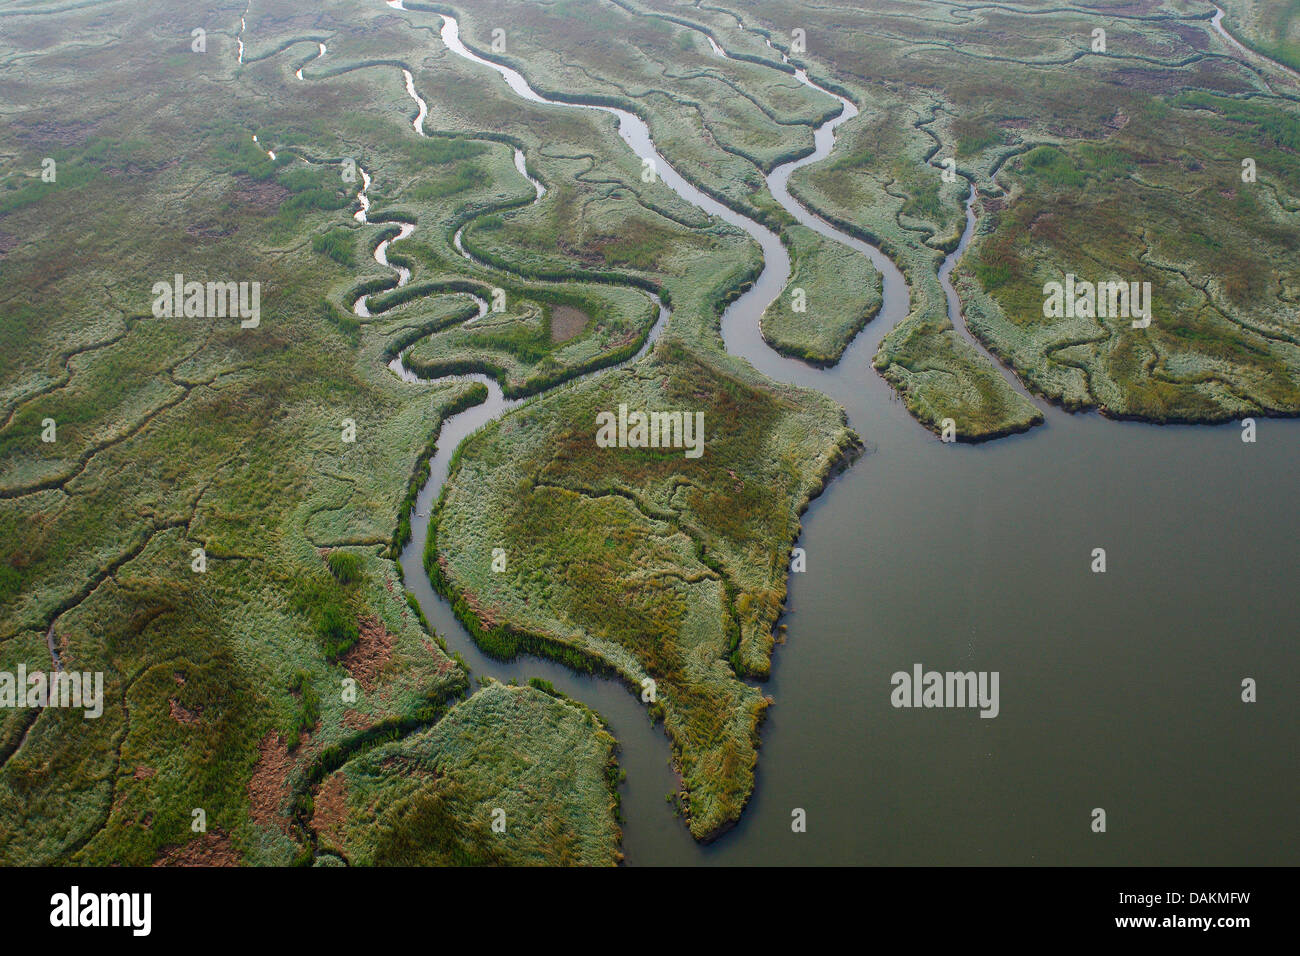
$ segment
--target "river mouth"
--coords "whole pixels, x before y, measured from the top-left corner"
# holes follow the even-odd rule
[[[895,265],[871,246],[840,234],[790,200],[796,219],[870,256],[884,277],[882,309],[833,369],[816,369],[774,353],[761,338],[758,319],[789,278],[789,257],[776,236],[697,191],[656,154],[643,121],[621,110],[620,136],[686,199],[750,233],[762,246],[766,267],[755,285],[728,308],[721,321],[724,345],[773,379],[822,391],[842,404],[871,454],[833,482],[804,517],[808,571],[791,576],[785,621],[789,629],[764,688],[775,700],[763,729],[755,792],[737,827],[712,845],[697,845],[663,799],[676,788],[667,741],[626,688],[534,657],[504,663],[484,656],[430,586],[421,564],[429,520],[454,450],[466,436],[510,408],[491,379],[489,401],[446,420],[412,519],[412,539],[399,558],[404,576],[433,626],[478,674],[508,680],[540,676],[601,712],[622,745],[624,846],[629,863],[1216,864],[1241,860],[1286,862],[1273,823],[1291,818],[1298,721],[1278,711],[1242,706],[1236,693],[1242,677],[1268,675],[1283,689],[1297,676],[1280,636],[1292,634],[1300,609],[1292,574],[1296,553],[1292,500],[1299,422],[1264,421],[1259,444],[1242,444],[1237,426],[1152,426],[1052,411],[1049,427],[982,446],[943,444],[914,421],[870,363],[882,337],[908,313],[907,287]],[[992,721],[970,712],[897,710],[890,705],[890,675],[916,663],[930,668],[998,671],[1002,678],[1002,712]],[[541,101],[517,73],[477,57],[461,45],[455,19],[444,17],[442,35],[449,48],[502,74],[518,95]],[[823,124],[814,155],[773,171],[768,184],[784,206],[790,172],[829,153],[834,126]],[[1097,805],[1129,821],[1123,840],[1098,842],[1086,824]],[[1105,575],[1090,573],[1091,551],[1105,546],[1111,563]],[[793,809],[808,813],[807,833],[791,832]],[[1189,821],[1213,821],[1188,839]]]

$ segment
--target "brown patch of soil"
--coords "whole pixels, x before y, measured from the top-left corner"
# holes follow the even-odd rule
[[[619,348],[635,341],[639,334],[637,330],[634,328],[626,331],[624,335],[610,341],[608,347],[611,350]]]
[[[556,240],[556,247],[566,256],[577,260],[587,266],[592,267],[606,264],[602,247],[611,240],[606,240],[588,243],[586,247],[577,247],[563,238]]]
[[[189,725],[197,723],[200,718],[201,711],[191,711],[187,709],[182,705],[174,697],[169,699],[170,716],[179,723]]]
[[[442,777],[435,772],[427,769],[409,757],[396,755],[384,759],[380,765],[382,770],[386,773],[424,780],[438,780]]]
[[[1188,82],[1186,75],[1180,71],[1155,67],[1147,68],[1136,67],[1119,69],[1115,73],[1116,79],[1127,89],[1133,89],[1143,92],[1154,94],[1172,95],[1185,87]],[[1108,15],[1119,15],[1108,9]]]
[[[315,796],[312,825],[319,837],[338,848],[342,848],[345,840],[344,824],[347,818],[347,782],[342,772],[337,771],[325,779],[319,787]]]
[[[1094,140],[1102,138],[1104,134],[1096,129],[1092,129],[1070,124],[1049,124],[1045,126],[1050,135],[1063,139],[1086,140]]]
[[[426,639],[422,639],[422,643],[431,656],[435,657],[438,661],[437,666],[436,673],[440,676],[454,669],[456,664]]]
[[[464,601],[484,629],[491,629],[496,627],[498,623],[496,617],[480,604],[477,595],[466,589],[461,596]]]
[[[264,738],[259,746],[259,758],[255,766],[247,788],[250,804],[250,817],[255,823],[287,830],[288,819],[282,808],[289,798],[289,776],[294,762],[289,753],[286,742],[278,733],[271,732]]]
[[[346,709],[340,722],[347,728],[358,731],[367,729],[371,724],[370,718],[353,709]]]
[[[390,659],[395,638],[375,616],[371,615],[358,620],[360,635],[357,643],[339,659],[350,675],[358,681],[366,692],[370,692],[376,687],[378,676]]]
[[[274,182],[256,180],[246,176],[237,176],[239,197],[242,204],[250,206],[261,212],[275,212],[291,194],[290,190]]]
[[[186,234],[195,238],[205,239],[226,237],[233,233],[233,229],[209,221],[204,223],[191,223],[186,225],[185,230]]]
[[[65,147],[77,145],[87,141],[95,126],[88,121],[75,121],[61,122],[50,120],[34,122],[20,121],[13,123],[13,129],[16,136],[21,142],[29,144],[54,144]]]
[[[183,844],[164,847],[153,865],[160,866],[200,867],[237,866],[241,864],[241,858],[233,846],[228,835],[218,830],[214,830],[198,836]]]
[[[156,769],[145,766],[137,766],[133,772],[133,778],[137,780],[149,779],[156,775]]]
[[[15,235],[4,231],[0,231],[0,257],[4,257],[9,252],[18,246],[20,239]]]
[[[575,307],[564,305],[556,305],[551,308],[551,342],[558,343],[568,341],[581,333],[586,327],[590,320],[588,315]]]

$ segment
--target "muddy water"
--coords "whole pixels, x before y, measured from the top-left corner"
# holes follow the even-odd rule
[[[787,280],[789,259],[773,234],[698,192],[657,155],[641,120],[620,111],[620,134],[682,197],[749,232],[762,245],[767,267],[754,288],[730,306],[722,322],[726,347],[776,379],[819,389],[842,403],[871,452],[815,502],[804,519],[808,571],[791,577],[787,642],[776,651],[755,794],[738,827],[710,846],[697,846],[662,798],[673,786],[666,741],[625,688],[531,658],[504,664],[483,657],[429,586],[419,563],[428,523],[451,453],[464,437],[505,410],[499,395],[446,423],[401,564],[432,624],[478,673],[504,679],[542,676],[602,712],[623,745],[625,848],[630,863],[1146,863],[1296,862],[1296,754],[1300,747],[1295,698],[1297,520],[1293,497],[1300,447],[1298,423],[1260,420],[1258,442],[1244,445],[1238,426],[1162,428],[1052,412],[1032,433],[981,446],[944,445],[914,422],[869,364],[880,340],[907,312],[907,292],[895,267],[864,243],[833,234],[877,262],[885,281],[883,310],[833,370],[816,370],[776,355],[760,340],[758,317]],[[998,671],[1001,714],[990,721],[969,710],[903,710],[890,707],[890,675],[920,662],[928,669]],[[446,17],[441,36],[452,50],[497,70],[520,96],[540,100],[517,73],[478,58],[460,44],[455,21]],[[835,231],[788,199],[785,166],[768,178],[773,192],[805,225],[829,235]],[[1259,681],[1259,703],[1242,704],[1239,685],[1246,676]],[[1109,814],[1106,835],[1088,829],[1095,806]],[[829,151],[834,134],[822,128],[811,163]],[[1091,573],[1092,550],[1106,548],[1107,573]],[[791,833],[791,812],[807,811],[807,833]]]

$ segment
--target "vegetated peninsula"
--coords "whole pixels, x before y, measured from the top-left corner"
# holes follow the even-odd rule
[[[535,400],[474,436],[463,445],[439,506],[425,559],[428,572],[483,647],[506,658],[520,651],[553,655],[576,668],[615,673],[643,695],[651,715],[663,719],[683,782],[684,807],[693,833],[704,838],[735,822],[752,792],[759,723],[767,701],[741,678],[769,673],[773,629],[784,600],[789,554],[804,506],[859,450],[833,403],[814,395],[791,395],[770,387],[728,357],[667,341],[638,366]],[[694,459],[677,448],[600,447],[594,440],[597,416],[621,406],[631,409],[693,409],[704,420],[703,456]],[[498,547],[507,558],[505,570],[492,567]]]
[[[620,773],[614,756],[615,742],[593,712],[576,702],[561,697],[539,680],[536,687],[513,687],[494,683],[473,695],[432,726],[371,749],[325,778],[317,789],[311,821],[323,864],[345,861],[351,865],[602,865],[621,859],[616,812]]]

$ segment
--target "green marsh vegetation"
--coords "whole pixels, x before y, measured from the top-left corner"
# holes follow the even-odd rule
[[[668,339],[639,365],[534,399],[473,437],[459,451],[437,512],[425,560],[431,575],[484,648],[502,657],[527,650],[554,655],[578,668],[616,673],[636,688],[648,677],[657,685],[655,714],[662,714],[682,776],[692,833],[706,839],[735,821],[752,791],[757,732],[766,701],[740,678],[768,674],[774,624],[784,599],[789,545],[797,535],[800,511],[830,477],[856,454],[856,441],[833,404],[817,395],[784,395],[716,351],[697,352]],[[680,449],[599,449],[594,440],[596,413],[622,404],[635,408],[702,410],[707,432],[704,456],[687,460]],[[494,547],[510,555],[507,573],[491,571]]]
[[[573,0],[551,5],[522,4],[508,0],[489,0],[457,9],[463,39],[473,50],[491,52],[491,29],[502,24],[511,24],[505,52],[495,56],[523,72],[540,92],[558,99],[580,98],[628,108],[645,118],[655,141],[678,170],[709,193],[757,217],[779,222],[789,219],[763,187],[762,173],[790,158],[811,151],[811,125],[836,111],[836,103],[804,87],[792,76],[743,60],[728,60],[715,56],[700,33],[677,23],[636,13],[634,8],[600,0]]]
[[[881,302],[881,279],[868,259],[856,251],[826,238],[801,225],[788,227],[785,234],[792,242],[792,271],[786,290],[768,308],[761,319],[764,339],[777,351],[817,365],[834,365],[855,336],[879,310]]]
[[[1293,69],[1300,70],[1300,3],[1295,0],[1224,0],[1219,5],[1225,12],[1223,24],[1236,39],[1260,53],[1287,65]]]
[[[869,263],[830,242],[795,229],[792,219],[771,196],[762,177],[774,167],[812,151],[812,127],[839,112],[836,101],[802,84],[782,67],[778,56],[749,37],[726,58],[714,54],[698,24],[673,9],[648,17],[638,5],[595,0],[570,0],[550,7],[493,1],[460,12],[462,39],[481,52],[489,49],[493,24],[514,23],[505,53],[491,54],[522,71],[536,88],[555,98],[599,102],[631,109],[646,120],[655,142],[680,172],[709,195],[783,233],[783,239],[803,261],[802,279],[815,282],[824,307],[816,321],[796,320],[777,306],[763,326],[765,337],[778,351],[821,365],[832,364],[879,306],[879,278]],[[559,251],[581,258],[581,267],[652,274],[677,271],[676,262],[688,262],[701,237],[675,237],[613,191],[602,204],[574,209],[564,196],[501,222],[483,221],[483,228],[465,233],[467,246],[488,256],[488,225],[508,245],[550,250],[547,238],[564,218],[582,243]],[[598,169],[579,175],[599,182]],[[543,267],[554,273],[550,256]]]
[[[641,292],[625,287],[563,283],[524,286],[512,282],[504,286],[507,308],[500,313],[491,311],[471,324],[454,324],[423,338],[405,354],[406,367],[426,378],[466,371],[488,371],[500,380],[507,395],[528,395],[582,373],[633,355],[644,341],[658,314],[653,302]],[[555,313],[567,308],[585,319],[574,333],[563,333],[557,339]]]
[[[21,347],[7,352],[2,394],[10,405],[0,518],[15,548],[5,561],[5,663],[40,664],[47,629],[65,661],[105,669],[110,700],[124,701],[74,742],[67,714],[6,714],[0,789],[0,853],[7,862],[173,862],[213,853],[226,862],[288,862],[322,852],[310,822],[326,779],[380,745],[438,725],[467,679],[407,600],[391,558],[442,418],[484,395],[477,385],[404,386],[382,368],[385,356],[468,317],[463,291],[506,286],[537,311],[487,333],[488,345],[548,372],[557,352],[579,350],[568,369],[615,360],[642,338],[655,314],[643,293],[677,277],[678,336],[716,347],[716,311],[726,295],[757,272],[756,250],[738,231],[707,223],[662,185],[645,184],[606,121],[543,109],[525,119],[509,96],[487,95],[458,62],[416,69],[420,87],[446,89],[426,124],[443,135],[416,141],[396,69],[363,64],[424,43],[382,9],[360,22],[330,6],[313,23],[332,29],[333,78],[295,84],[275,52],[305,26],[291,4],[265,4],[250,19],[248,61],[237,70],[228,38],[215,33],[207,61],[179,53],[139,75],[141,84],[176,71],[114,108],[81,93],[153,51],[134,11],[112,55],[91,55],[62,89],[26,88],[29,100],[57,104],[68,121],[68,148],[96,158],[95,175],[64,169],[64,183],[84,194],[76,209],[37,196],[6,211],[0,229],[30,236],[30,249],[0,261],[5,280],[4,327]],[[762,702],[738,682],[719,697],[683,687],[674,726],[695,726],[686,742],[702,833],[737,816],[751,784],[754,725]],[[573,257],[529,268],[526,243],[496,248],[510,272],[466,262],[449,245],[455,228],[501,209],[503,226],[531,212],[531,187],[511,168],[511,145],[520,144],[553,190],[559,215],[544,249],[605,251],[590,287],[567,284]],[[265,291],[261,328],[153,320],[146,290],[181,265],[188,275],[249,277]],[[425,295],[393,295],[382,315],[360,322],[349,311],[358,282],[383,289],[392,279],[366,252],[389,227],[358,228],[349,220],[355,184],[334,178],[343,156],[352,156],[374,176],[372,221],[410,217],[420,228],[390,259],[410,266]],[[784,557],[736,602],[737,624],[720,588],[709,597],[721,668],[762,670],[765,627],[778,608]],[[586,831],[604,834],[571,857],[591,862],[612,860],[611,764],[601,756],[597,790],[577,790]],[[497,849],[454,800],[437,817],[457,860],[492,858]],[[804,463],[787,463],[786,495],[760,528],[790,539],[793,516],[815,482]],[[505,752],[480,745],[471,728],[447,745],[473,755],[474,773],[505,773]],[[13,150],[37,163],[46,131],[15,124]],[[444,347],[439,359],[490,371],[490,359],[464,344]],[[823,458],[847,440],[841,421],[822,403]],[[738,747],[705,755],[708,721],[731,728]],[[575,336],[553,334],[559,307],[590,317]],[[46,449],[37,437],[45,416],[59,421],[59,440]],[[586,717],[568,733],[599,744],[599,727]],[[534,803],[537,826],[555,827],[552,804]],[[194,834],[190,810],[205,810],[208,833]],[[600,205],[623,202],[627,231]],[[345,675],[361,685],[355,701],[338,692]],[[341,441],[343,418],[356,422],[357,441]],[[188,90],[161,110],[161,89]],[[538,751],[557,742],[532,737],[518,743]],[[54,307],[35,311],[25,299],[40,295]],[[195,548],[205,553],[205,571],[191,569]],[[720,773],[719,797],[700,781]],[[588,222],[607,239],[589,243]]]
[[[381,745],[352,760],[322,782],[314,802],[312,822],[321,851],[341,856],[353,865],[609,865],[618,859],[616,744],[592,710],[542,689],[492,683],[455,707],[430,728]]]
[[[1110,415],[1156,421],[1214,422],[1249,414],[1291,415],[1299,411],[1300,361],[1291,285],[1277,265],[1293,258],[1297,234],[1297,107],[1227,49],[1198,8],[1182,19],[1145,19],[1156,7],[1095,22],[1076,11],[1018,11],[970,4],[961,18],[916,15],[925,4],[897,2],[862,11],[808,11],[806,66],[845,85],[863,112],[845,127],[831,159],[792,176],[791,191],[834,222],[880,242],[909,277],[913,314],[883,341],[876,365],[925,424],[953,416],[963,438],[994,436],[1031,425],[1038,417],[948,325],[933,274],[958,233],[967,178],[979,189],[977,234],[954,278],[970,329],[1034,391],[1071,409],[1098,408]],[[1117,320],[1043,318],[1043,284],[1066,274],[1152,282],[1157,313],[1149,329],[1128,328]],[[785,46],[785,15],[779,3],[761,2],[692,13],[721,35],[735,30],[731,9]],[[1229,25],[1248,6],[1255,21],[1282,24],[1293,4],[1227,4]],[[943,184],[938,162],[954,157],[963,180]],[[1091,52],[1091,30],[1101,24],[1108,32],[1105,54]],[[1255,184],[1240,179],[1246,157],[1261,171]]]
[[[1011,161],[1008,170],[1023,191],[1009,208],[995,210],[971,263],[971,319],[1036,389],[1069,408],[1100,408],[1110,415],[1156,421],[1219,421],[1255,414],[1295,414],[1300,408],[1300,339],[1278,264],[1294,257],[1300,245],[1300,116],[1277,107],[1194,89],[1145,108],[1104,142],[1038,147]],[[1115,276],[1153,284],[1153,316],[1150,328],[1134,329],[1126,318],[1044,318],[1042,286],[1068,272],[1097,281]],[[1258,181],[1243,182],[1242,158],[1253,160]]]
[[[173,863],[200,849],[229,862],[612,862],[618,852],[611,742],[594,714],[536,688],[489,687],[461,701],[469,680],[406,595],[392,554],[409,538],[409,511],[445,417],[485,398],[482,386],[402,384],[383,365],[402,349],[430,372],[484,370],[529,400],[461,448],[432,530],[428,569],[485,650],[505,656],[528,649],[659,690],[651,706],[671,740],[692,833],[707,839],[737,820],[751,792],[764,697],[747,681],[766,674],[800,510],[858,450],[838,408],[823,396],[774,386],[720,350],[718,312],[761,268],[755,244],[645,179],[607,116],[520,102],[486,71],[446,54],[429,33],[433,15],[344,2],[255,4],[238,67],[228,11],[205,11],[209,52],[188,53],[192,4],[125,4],[107,28],[93,8],[7,18],[0,55],[7,93],[0,142],[0,570],[0,667],[50,667],[47,637],[66,664],[106,673],[104,718],[49,710],[0,713],[0,859],[7,863]],[[883,246],[909,277],[913,314],[886,338],[875,363],[925,424],[951,417],[971,440],[1029,428],[1039,415],[949,324],[936,268],[960,236],[967,176],[978,186],[981,227],[956,277],[971,329],[1036,391],[1066,406],[1166,422],[1297,411],[1295,284],[1275,266],[1296,258],[1296,108],[1216,47],[1204,21],[1111,19],[1111,56],[1086,52],[1094,18],[1075,12],[889,2],[864,10],[805,8],[809,51],[794,58],[861,106],[827,161],[796,173],[790,189],[824,217]],[[814,362],[835,360],[880,296],[868,265],[796,229],[763,186],[762,172],[811,148],[810,128],[835,106],[782,71],[757,30],[788,48],[788,4],[571,1],[560,4],[485,3],[460,12],[466,42],[485,50],[497,19],[512,23],[506,57],[548,93],[594,95],[640,112],[673,165],[711,194],[783,231],[816,324],[776,303],[763,325],[773,345]],[[1042,283],[1065,271],[1152,281],[1158,310],[1150,329],[1042,318]],[[148,289],[175,274],[261,282],[262,324],[152,318]],[[706,454],[596,447],[593,415],[618,405],[704,411]],[[350,314],[357,290],[390,290],[394,274],[371,259],[388,219],[418,224],[389,257],[413,271],[410,287],[375,296],[374,318]],[[662,342],[638,365],[559,385],[632,354],[654,320],[652,290],[674,308]],[[373,176],[371,227],[352,221],[355,190],[334,165],[348,156]],[[429,99],[428,140],[415,137],[399,63]],[[324,33],[330,53],[298,82],[299,52]],[[507,290],[508,310],[465,325],[492,288]],[[512,165],[516,146],[549,190],[542,203]],[[689,22],[706,26],[737,59],[719,59]],[[945,183],[935,162],[951,154],[964,179]],[[494,807],[506,809],[508,841],[490,829]],[[509,572],[489,570],[496,546],[509,550]],[[42,159],[57,160],[57,183],[40,182]],[[1258,182],[1240,181],[1242,158],[1256,160]],[[206,810],[207,834],[191,830],[193,808]],[[451,247],[458,229],[477,263]]]
[[[946,117],[931,100],[880,107],[864,124],[861,116],[842,127],[840,139],[845,156],[796,171],[789,184],[793,195],[844,230],[876,244],[895,259],[909,281],[911,312],[903,322],[887,333],[874,360],[877,369],[898,389],[911,413],[936,432],[945,418],[952,418],[961,440],[980,440],[1026,429],[1041,421],[1041,413],[1012,389],[988,362],[953,330],[937,273],[944,256],[957,245],[963,223],[963,194],[967,181],[943,182],[940,170],[928,164],[935,154],[935,134],[927,128]]]
[[[35,69],[44,57],[61,55],[39,18],[6,20],[7,33],[41,55],[5,68],[16,108],[58,119],[6,122],[2,147],[20,169],[37,170],[46,155],[59,159],[58,182],[29,192],[7,172],[0,233],[25,237],[0,258],[0,328],[5,336],[0,521],[8,543],[0,567],[0,667],[50,668],[47,633],[65,665],[105,672],[105,715],[95,722],[63,711],[7,711],[0,722],[0,858],[9,863],[290,862],[314,849],[300,812],[327,766],[363,753],[378,740],[374,727],[402,736],[432,723],[466,689],[466,675],[407,601],[396,566],[386,555],[404,499],[444,416],[483,396],[477,385],[407,386],[383,368],[382,354],[424,321],[416,312],[357,323],[344,297],[363,271],[386,278],[367,253],[376,240],[350,222],[355,188],[333,167],[303,163],[353,155],[376,174],[378,205],[408,191],[432,235],[451,230],[468,191],[488,205],[519,185],[498,182],[482,161],[493,145],[410,146],[406,96],[388,66],[297,85],[275,56],[259,62],[252,38],[292,37],[301,25],[291,4],[264,4],[250,20],[250,62],[237,69],[232,44],[213,20],[208,54],[186,54],[189,26],[176,32],[178,56],[156,59],[157,27],[191,18],[189,7],[175,3],[165,11],[134,4],[105,49],[88,48],[52,83]],[[150,315],[150,286],[178,271],[195,278],[261,282],[262,316],[257,330],[224,320],[159,320]],[[587,825],[605,834],[583,861],[611,862],[618,847],[604,765]],[[99,30],[93,11],[59,13],[62,38]],[[339,57],[365,58],[367,44],[392,39],[364,22],[352,52],[340,38]],[[340,3],[318,15],[343,31],[353,10]],[[355,443],[340,438],[345,417],[357,423]],[[57,440],[40,441],[46,418],[57,422]],[[453,816],[468,847],[478,832]],[[195,808],[205,811],[206,833],[192,830]],[[473,727],[451,746],[475,747]],[[357,681],[355,698],[341,693],[345,677]],[[132,96],[100,97],[127,82]],[[602,739],[586,721],[572,733]],[[251,142],[255,130],[275,163]]]

